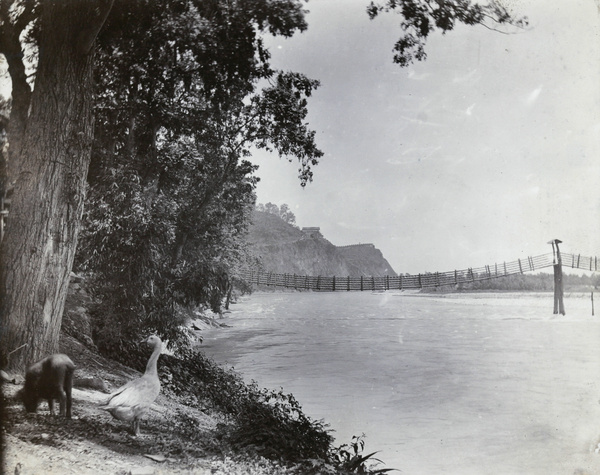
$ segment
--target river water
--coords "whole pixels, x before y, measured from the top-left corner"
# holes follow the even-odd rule
[[[366,433],[366,453],[376,451],[387,467],[398,468],[405,474],[490,474],[497,475],[600,474],[600,454],[594,452],[600,440],[600,316],[592,317],[590,294],[565,295],[566,316],[552,315],[552,294],[432,294],[349,292],[327,293],[307,292],[299,293],[257,293],[242,299],[222,321],[230,327],[204,331],[201,349],[218,362],[235,368],[247,381],[254,380],[264,387],[292,392],[310,417],[328,422],[338,445],[350,441],[352,436]]]

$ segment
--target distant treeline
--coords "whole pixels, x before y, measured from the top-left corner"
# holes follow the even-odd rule
[[[554,287],[554,279],[553,274],[547,273],[542,273],[538,274],[517,274],[499,278],[463,283],[457,285],[437,287],[424,290],[429,292],[450,291],[486,290],[493,291],[553,291]],[[569,291],[585,291],[600,290],[600,274],[583,275],[567,274],[563,275],[564,290]]]
[[[269,202],[266,204],[258,203],[255,208],[259,211],[269,213],[279,217],[284,221],[289,224],[297,227],[296,222],[296,218],[292,211],[290,210],[288,205],[284,203],[280,207],[275,204]]]

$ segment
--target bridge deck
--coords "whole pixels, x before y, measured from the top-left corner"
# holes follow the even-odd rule
[[[321,291],[374,291],[416,289],[432,287],[449,286],[504,277],[534,271],[553,266],[555,262],[553,252],[542,255],[479,267],[445,272],[426,273],[414,275],[382,276],[301,276],[293,274],[284,274],[252,270],[246,272],[242,277],[248,282],[252,284]],[[565,253],[562,253],[562,266],[585,270],[598,271],[598,258]]]

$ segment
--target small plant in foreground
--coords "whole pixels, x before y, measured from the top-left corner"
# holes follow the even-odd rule
[[[377,452],[374,452],[367,455],[363,455],[364,447],[365,444],[364,439],[365,435],[363,434],[360,436],[353,436],[352,441],[348,444],[344,444],[337,448],[334,455],[339,469],[344,473],[359,474],[365,474],[372,475],[386,473],[398,469],[388,468],[376,468],[376,466],[384,463],[380,460],[373,457]]]

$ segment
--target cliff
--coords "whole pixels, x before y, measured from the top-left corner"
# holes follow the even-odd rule
[[[307,228],[303,231],[287,223],[275,215],[255,210],[253,217],[253,223],[250,228],[248,238],[248,243],[253,253],[259,260],[265,270],[277,273],[287,273],[300,275],[343,276],[374,276],[397,275],[382,254],[373,244],[362,244],[340,247],[334,245],[322,236],[317,228]]]

